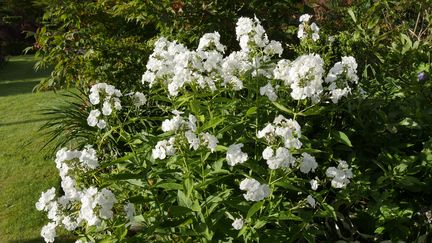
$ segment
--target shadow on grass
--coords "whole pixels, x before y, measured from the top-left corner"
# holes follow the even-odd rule
[[[32,92],[33,88],[40,82],[40,80],[50,75],[50,69],[45,70],[36,72],[33,68],[36,62],[35,56],[19,56],[11,57],[7,63],[0,69],[0,97],[4,96],[20,94],[28,93]]]
[[[12,95],[23,94],[32,92],[34,87],[38,84],[40,80],[33,80],[25,82],[18,82],[12,83],[6,82],[8,83],[2,83],[0,79],[0,97]]]
[[[50,119],[45,118],[41,118],[39,119],[35,119],[19,121],[7,122],[0,122],[0,126],[17,125],[21,124],[34,123],[43,121],[47,121]]]

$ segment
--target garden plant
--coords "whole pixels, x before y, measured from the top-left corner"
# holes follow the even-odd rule
[[[430,14],[420,6],[415,30],[417,40],[405,33],[394,36],[383,30],[378,18],[360,19],[358,13],[371,14],[387,6],[380,1],[367,8],[369,1],[362,1],[357,7],[347,10],[351,31],[321,29],[311,14],[300,15],[295,26],[286,28],[296,39],[286,38],[284,42],[271,40],[258,17],[239,17],[231,32],[240,48],[237,52],[233,45],[225,46],[220,33],[215,30],[201,36],[194,47],[189,43],[183,44],[170,36],[150,40],[154,49],[141,59],[141,80],[121,79],[89,80],[80,85],[73,102],[47,111],[54,118],[45,125],[52,133],[58,144],[55,161],[61,180],[59,190],[54,187],[42,193],[35,208],[46,212],[49,222],[41,229],[41,236],[48,242],[53,242],[60,228],[76,233],[79,242],[204,241],[246,241],[293,242],[403,240],[425,242],[430,238],[432,218],[430,196],[432,160],[432,85],[429,77],[430,69]]]

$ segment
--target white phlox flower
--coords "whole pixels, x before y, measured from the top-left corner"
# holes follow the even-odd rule
[[[199,46],[196,51],[189,50],[184,46],[175,42],[171,42],[161,37],[156,43],[153,53],[150,55],[149,60],[146,66],[147,70],[142,77],[142,83],[149,83],[151,88],[155,83],[159,83],[163,86],[167,88],[170,96],[177,96],[183,89],[186,84],[196,83],[201,88],[208,88],[212,91],[216,91],[216,86],[214,80],[220,71],[221,63],[223,58],[222,54],[225,48],[219,41],[220,37],[218,32],[205,34],[201,39]]]
[[[239,144],[233,144],[229,146],[226,154],[226,158],[228,165],[233,166],[243,163],[248,160],[248,155],[245,153],[241,151],[241,149],[244,145],[241,143]]]
[[[197,119],[194,115],[190,114],[189,113],[189,117],[187,125],[189,129],[193,132],[196,132],[197,128]]]
[[[103,219],[111,219],[113,216],[112,208],[113,206],[117,201],[115,196],[109,189],[103,188],[97,195],[94,202],[100,206],[99,212],[99,216]]]
[[[94,169],[98,167],[98,160],[96,152],[95,148],[94,150],[90,145],[88,145],[81,151],[81,155],[79,159],[81,163],[82,163],[87,167],[91,169]]]
[[[269,195],[270,193],[270,189],[268,185],[266,184],[261,184],[256,180],[247,178],[240,182],[240,190],[245,190],[246,192],[247,193],[243,194],[244,198],[248,201],[259,201],[263,199]]]
[[[48,205],[55,197],[55,189],[53,186],[52,188],[46,191],[47,192],[42,192],[38,202],[35,205],[37,210],[42,211],[44,211],[48,209]]]
[[[177,134],[171,138],[173,138],[177,135],[181,136],[187,140],[189,148],[195,150],[196,150],[201,146],[206,146],[212,152],[214,152],[217,146],[218,141],[216,137],[208,133],[197,133],[197,125],[198,119],[190,113],[187,120],[182,117],[182,112],[175,110],[172,112],[175,116],[171,119],[167,119],[163,121],[162,126],[162,130],[165,132],[173,131]],[[174,155],[176,150],[173,144],[168,144],[166,140],[159,142],[153,150],[153,156],[156,160],[156,158],[163,159],[167,157],[167,155]]]
[[[323,80],[322,79],[324,71],[323,67],[324,63],[323,59],[317,54],[308,54],[300,56],[292,62],[291,61],[290,66],[287,72],[287,79],[283,81],[285,81],[285,85],[290,86],[292,90],[291,97],[295,100],[302,100],[307,98],[311,98],[314,103],[319,102],[319,97],[323,90],[322,84]]]
[[[78,221],[71,216],[65,216],[62,221],[62,223],[64,226],[66,230],[71,231],[75,230],[79,225],[80,221]]]
[[[112,209],[117,200],[113,192],[106,188],[100,190],[93,186],[86,188],[78,185],[70,172],[76,172],[80,170],[94,169],[98,167],[98,161],[95,150],[91,146],[87,145],[83,150],[68,150],[65,148],[60,149],[56,154],[55,162],[61,178],[61,186],[65,195],[58,198],[55,197],[55,190],[53,187],[47,191],[42,193],[40,199],[35,205],[38,210],[47,212],[47,216],[50,221],[47,225],[42,228],[41,235],[46,242],[53,242],[56,235],[56,227],[61,226],[70,231],[74,230],[78,227],[83,226],[84,223],[89,226],[97,226],[101,224],[103,220],[111,219],[114,215]],[[108,92],[116,92],[110,90]]]
[[[47,217],[49,219],[53,222],[57,223],[56,224],[56,226],[61,218],[59,212],[59,205],[57,201],[53,201],[49,203]]]
[[[309,22],[309,20],[313,17],[309,14],[304,14],[300,16],[299,20],[301,23],[305,22]]]
[[[218,139],[213,135],[209,134],[211,133],[206,132],[206,133],[201,134],[202,140],[203,140],[205,145],[207,145],[207,148],[210,149],[211,152],[214,152],[216,149],[218,143]]]
[[[99,225],[101,221],[100,220],[93,209],[97,206],[96,205],[95,198],[98,192],[97,188],[93,187],[91,187],[84,190],[83,193],[82,197],[80,198],[81,206],[79,213],[79,217],[86,221],[88,225],[92,226],[97,225]]]
[[[301,128],[297,121],[296,121],[292,119],[288,119],[281,115],[279,115],[274,119],[275,131],[275,135],[280,137],[283,141],[286,148],[290,149],[291,148],[300,149],[302,145],[302,144],[299,139],[301,136]]]
[[[232,88],[232,89],[237,91],[243,89],[243,83],[240,77],[241,75],[252,68],[252,63],[249,59],[247,53],[239,51],[241,52],[233,52],[228,56],[223,59],[222,64],[222,71],[221,69],[223,81],[220,85],[224,87],[227,86]]]
[[[134,223],[135,221],[134,217],[135,215],[135,205],[132,203],[128,202],[125,206],[124,204],[124,211],[126,215],[126,218],[128,221],[127,225],[130,225]]]
[[[291,61],[290,61],[286,59],[279,60],[276,66],[273,71],[273,75],[275,79],[278,79],[283,80],[287,85],[287,83],[291,83],[291,81],[289,77],[289,71],[291,67]]]
[[[280,57],[282,55],[283,51],[282,45],[281,43],[277,41],[271,40],[269,44],[264,48],[264,52],[266,55],[271,56],[278,55]]]
[[[207,33],[202,36],[199,42],[199,44],[197,50],[198,51],[204,51],[208,49],[215,49],[219,52],[224,53],[226,47],[220,43],[220,35],[218,32],[215,32],[211,33]]]
[[[310,172],[311,170],[313,173],[318,166],[318,164],[316,161],[314,157],[309,154],[305,152],[303,152],[302,155],[303,159],[302,157],[300,165],[300,170],[301,172],[306,174]]]
[[[319,27],[313,21],[313,23],[309,25],[309,22],[312,17],[311,15],[307,14],[303,14],[299,19],[300,23],[298,28],[297,37],[302,40],[308,38],[309,36],[311,37],[313,41],[317,41],[319,38]]]
[[[270,62],[271,57],[276,55],[281,56],[283,52],[282,44],[276,40],[269,41],[264,29],[261,25],[259,20],[255,17],[254,19],[242,17],[238,20],[236,27],[236,33],[241,49],[240,53],[252,58],[253,59],[245,62],[249,58],[235,58],[234,60],[242,66],[248,66],[252,64],[251,68],[253,68],[252,76],[255,77],[261,75],[271,79],[272,70],[262,64]],[[232,77],[225,74],[224,77],[225,83],[232,82],[237,82],[240,78],[237,76]],[[234,54],[233,55],[238,55],[238,53]]]
[[[112,111],[112,108],[110,103],[108,102],[110,101],[105,100],[107,101],[104,101],[102,108],[102,113],[104,116],[108,116],[111,115]]]
[[[190,130],[189,130],[185,132],[185,136],[190,146],[190,148],[194,148],[192,149],[197,150],[199,148],[200,144],[200,140],[195,133],[194,133]]]
[[[310,26],[310,28],[312,32],[311,37],[313,41],[317,41],[320,37],[319,36],[319,27],[315,24],[317,23],[312,23]]]
[[[317,190],[319,185],[318,182],[319,181],[315,179],[311,179],[309,182],[311,186],[312,191],[313,190]]]
[[[266,161],[270,169],[277,169],[282,167],[286,168],[294,165],[296,160],[292,155],[287,148],[283,147],[278,147],[275,154],[273,150],[271,147],[267,147],[262,153],[263,157]]]
[[[257,138],[264,138],[264,137],[269,141],[273,140],[272,139],[275,135],[275,127],[271,124],[269,123],[261,130],[257,132]]]
[[[270,169],[286,168],[295,166],[296,159],[291,153],[290,149],[300,149],[302,145],[301,141],[299,139],[301,136],[301,128],[297,121],[290,119],[286,119],[284,116],[280,115],[274,119],[273,123],[267,125],[261,130],[257,132],[257,138],[265,138],[270,144],[275,143],[279,138],[283,143],[285,147],[278,147],[275,152],[271,147],[267,147],[262,153],[263,158],[267,163]]]
[[[176,150],[175,145],[174,147],[175,141],[175,137],[171,137],[171,138],[167,140],[163,140],[158,142],[155,147],[152,151],[152,156],[154,159],[158,159],[162,160],[166,158],[168,156],[172,156],[175,154]]]
[[[268,84],[260,88],[260,95],[266,95],[270,101],[276,101],[278,97],[275,90],[270,82]]]
[[[99,111],[99,109],[95,109],[91,110],[87,118],[87,122],[89,126],[93,127],[97,126],[100,130],[106,128],[107,124],[106,119],[100,119],[100,115],[109,116],[113,113],[113,106],[117,111],[122,109],[121,103],[119,97],[123,96],[122,95],[121,91],[117,89],[113,86],[105,83],[97,83],[91,87],[89,97],[90,103],[95,106],[100,104],[102,97],[103,99],[102,108],[101,106]]]
[[[326,83],[330,85],[328,87],[330,98],[333,103],[337,103],[341,98],[346,96],[351,93],[351,89],[349,85],[350,83],[357,84],[358,80],[357,71],[357,64],[355,58],[351,56],[343,56],[341,62],[335,63],[333,67],[329,71],[325,80]]]
[[[100,97],[98,92],[92,92],[91,94],[90,92],[89,99],[91,104],[95,105],[99,104],[100,100]]]
[[[139,92],[135,92],[134,94],[133,92],[132,99],[134,106],[139,107],[140,107],[146,104],[147,100],[146,96],[143,93]]]
[[[171,131],[175,132],[180,129],[184,122],[183,118],[179,115],[181,114],[176,112],[178,111],[174,111],[172,112],[176,115],[171,119],[167,119],[163,121],[162,126],[162,131],[167,132]]]
[[[315,208],[316,204],[316,202],[314,198],[310,195],[308,195],[306,199],[309,205],[313,208]]]
[[[327,178],[328,177],[329,177],[333,178],[331,182],[332,187],[337,188],[344,188],[350,183],[350,179],[354,178],[353,177],[352,169],[349,166],[346,161],[342,160],[339,160],[338,163],[339,163],[337,168],[333,167],[329,167],[326,171]]]
[[[87,122],[89,126],[93,127],[97,125],[98,123],[98,118],[101,114],[102,113],[98,110],[92,110],[89,114],[88,119],[87,117]]]
[[[106,124],[107,125],[105,120],[101,119],[102,120],[98,120],[97,126],[99,129],[103,129],[106,128]]]
[[[232,224],[232,226],[235,230],[239,230],[243,228],[244,222],[242,218],[238,218],[234,219],[234,220]]]
[[[54,242],[56,235],[56,224],[52,222],[51,222],[41,228],[43,229],[41,231],[41,236],[44,238],[45,242]]]

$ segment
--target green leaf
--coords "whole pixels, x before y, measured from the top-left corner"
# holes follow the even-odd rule
[[[140,174],[124,173],[120,173],[122,174],[118,174],[110,175],[109,179],[110,178],[112,180],[123,180],[136,179],[140,179],[144,178],[144,176]]]
[[[200,212],[201,211],[201,207],[198,201],[199,200],[195,200],[192,205],[191,208],[192,210],[196,212]]]
[[[254,226],[255,229],[259,229],[266,225],[267,222],[262,220],[257,220]]]
[[[357,21],[357,20],[354,13],[352,8],[349,8],[348,11],[348,13],[351,17],[355,24]]]
[[[180,217],[184,216],[192,210],[186,207],[178,206],[173,206],[168,209],[168,215],[172,217]]]
[[[346,145],[350,147],[352,147],[351,141],[350,141],[348,137],[344,132],[338,131],[332,131],[332,137],[337,140],[337,141]]]
[[[220,170],[222,168],[224,160],[225,160],[225,158],[221,158],[219,159],[213,163],[213,169],[218,170]]]
[[[303,235],[307,242],[310,243],[315,243],[315,236],[308,232],[305,232]]]
[[[246,116],[250,116],[257,113],[257,107],[252,107],[248,109],[246,113]]]
[[[331,217],[335,220],[337,220],[337,217],[335,209],[333,208],[334,207],[328,204],[323,202],[321,205],[323,206],[324,210],[324,216]]]
[[[277,182],[273,184],[277,185],[275,186],[281,187],[285,189],[286,189],[294,191],[300,192],[304,191],[301,188],[296,186],[292,183],[280,181]]]
[[[183,186],[181,184],[168,182],[167,183],[163,183],[157,184],[153,187],[160,188],[162,188],[166,190],[182,190],[183,188]]]
[[[143,180],[135,179],[128,179],[130,180],[125,180],[129,183],[136,186],[142,187],[146,187],[146,183],[143,182]]]
[[[248,210],[248,212],[246,218],[247,219],[252,217],[262,206],[264,202],[265,201],[260,201],[256,203]]]
[[[298,221],[302,221],[304,220],[300,217],[296,215],[289,211],[283,211],[281,212],[280,212],[277,218],[279,220],[287,220]]]
[[[272,102],[273,104],[274,105],[279,109],[282,111],[283,111],[289,114],[293,115],[297,114],[295,112],[289,109],[283,105],[276,102]],[[299,115],[298,113],[297,115]]]
[[[380,234],[382,234],[384,232],[385,228],[386,227],[381,227],[383,226],[376,228],[375,233]]]
[[[186,195],[181,191],[179,189],[177,194],[179,206],[187,207],[188,208],[192,209],[192,203],[191,198],[190,200],[187,196],[186,198]]]
[[[303,115],[305,116],[309,116],[320,115],[326,108],[322,106],[318,106],[316,105],[302,112]]]
[[[207,130],[208,129],[216,127],[218,125],[223,122],[225,118],[221,117],[216,117],[210,120],[205,124],[203,125],[202,130],[203,131]]]

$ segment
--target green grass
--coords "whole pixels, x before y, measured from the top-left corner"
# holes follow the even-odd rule
[[[48,150],[41,150],[48,138],[38,129],[44,123],[46,118],[41,115],[41,109],[57,102],[60,96],[52,92],[31,93],[33,87],[49,72],[39,73],[34,73],[32,67],[35,61],[33,56],[20,56],[11,58],[7,64],[0,71],[0,205],[0,242],[44,242],[40,236],[40,229],[47,221],[45,213],[37,211],[34,206],[42,192],[54,186],[58,188],[59,182],[58,172],[52,157],[46,155]]]

